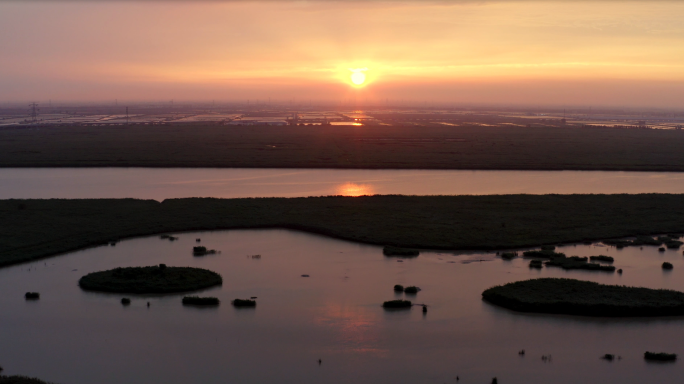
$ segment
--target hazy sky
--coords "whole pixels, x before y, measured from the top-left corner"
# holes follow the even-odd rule
[[[5,1],[0,1],[0,101],[43,100],[65,101],[142,100],[183,100],[306,99],[347,100],[351,99],[436,101],[475,103],[684,107],[684,1],[445,1],[84,1]],[[368,68],[366,86],[353,87],[350,68]]]

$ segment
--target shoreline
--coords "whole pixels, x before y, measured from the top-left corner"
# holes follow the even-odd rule
[[[0,267],[46,258],[127,239],[169,233],[239,229],[291,229],[355,242],[382,246],[389,245],[407,248],[443,250],[501,250],[532,247],[548,244],[575,243],[655,234],[684,232],[684,195],[670,194],[652,194],[622,195],[539,195],[417,196],[386,195],[355,197],[263,198],[222,199],[208,198],[169,199],[163,201],[128,199],[72,199],[0,200]]]

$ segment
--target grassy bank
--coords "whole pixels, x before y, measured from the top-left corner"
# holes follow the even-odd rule
[[[600,284],[592,282],[569,279],[547,278],[541,278],[505,284],[485,290],[482,295],[486,301],[516,311],[541,313],[564,314],[583,316],[620,317],[669,316],[684,316],[684,292]]]
[[[74,127],[16,127],[0,129],[0,167],[201,167],[419,169],[572,170],[684,171],[684,131],[554,127],[539,127],[535,128],[470,126],[452,127],[437,125],[428,126],[304,127],[231,127],[211,125],[188,126]]]
[[[51,384],[40,379],[23,376],[18,376],[16,375],[12,376],[8,376],[0,375],[0,384]]]
[[[643,194],[639,195],[542,195],[460,196],[395,196],[237,199],[173,199],[162,202],[128,199],[54,200],[0,200],[0,266],[41,258],[129,237],[184,231],[244,228],[291,228],[364,243],[412,248],[457,249],[498,249],[661,233],[684,232],[684,195]]]

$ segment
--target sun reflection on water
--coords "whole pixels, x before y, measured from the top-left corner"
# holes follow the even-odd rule
[[[373,190],[372,186],[364,184],[357,184],[348,182],[337,187],[337,195],[356,197],[356,196],[371,195],[373,194]]]

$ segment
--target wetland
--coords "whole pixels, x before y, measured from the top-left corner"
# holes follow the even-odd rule
[[[404,383],[422,382],[439,384],[460,377],[462,382],[489,382],[493,376],[502,382],[605,383],[677,382],[682,374],[679,364],[647,364],[643,351],[682,353],[681,317],[625,318],[582,317],[514,312],[482,301],[480,293],[493,286],[539,278],[568,278],[606,284],[684,291],[684,280],[678,277],[678,266],[684,265],[680,249],[659,252],[657,246],[619,248],[599,242],[556,245],[555,252],[582,257],[601,255],[615,258],[613,264],[625,271],[622,275],[556,268],[528,269],[526,258],[503,259],[493,251],[445,251],[421,249],[420,257],[400,259],[385,257],[382,246],[345,241],[286,229],[253,229],[172,233],[177,241],[160,241],[158,235],[122,240],[115,245],[84,249],[58,257],[0,268],[0,304],[4,309],[0,315],[0,341],[13,349],[0,349],[0,359],[7,375],[23,374],[65,384],[166,382],[172,384],[200,380],[209,384],[230,381],[245,383],[277,382],[284,377],[299,383],[393,382]],[[221,274],[224,283],[192,294],[201,297],[211,297],[223,302],[258,297],[258,306],[252,310],[226,305],[201,307],[180,305],[183,294],[127,294],[131,304],[122,307],[120,294],[80,290],[77,283],[81,275],[123,267],[143,267],[162,264],[207,269]],[[402,292],[393,293],[394,285],[422,287],[412,304],[429,306],[429,310],[383,310],[384,301],[405,300]],[[189,251],[198,237],[209,248],[222,249],[222,254],[197,259]],[[598,358],[608,352],[622,358],[612,365]],[[40,301],[25,301],[24,292],[42,292]],[[672,272],[664,273],[660,265],[666,261],[676,266]],[[508,251],[521,253],[531,249],[517,248]]]

